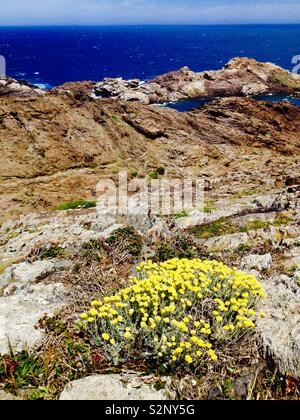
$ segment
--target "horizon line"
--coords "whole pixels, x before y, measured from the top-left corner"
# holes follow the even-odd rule
[[[294,26],[300,25],[300,21],[298,22],[273,22],[263,23],[259,22],[243,23],[144,23],[116,24],[112,23],[104,24],[106,23],[98,24],[78,24],[76,23],[72,24],[68,23],[64,24],[22,24],[0,25],[0,29],[3,28],[24,28],[29,27],[33,28],[52,27],[131,27],[154,26],[253,26],[257,25],[264,26],[270,26],[275,25],[279,26],[296,25]]]

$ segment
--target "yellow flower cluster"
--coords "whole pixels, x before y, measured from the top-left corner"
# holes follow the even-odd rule
[[[141,263],[137,268],[137,277],[130,277],[130,285],[112,296],[105,297],[102,301],[94,300],[88,313],[81,314],[81,319],[88,329],[94,341],[107,348],[107,355],[118,359],[129,357],[135,350],[146,357],[156,359],[165,364],[173,363],[196,366],[205,360],[218,361],[217,346],[219,342],[229,341],[237,338],[247,330],[255,327],[255,321],[258,316],[266,316],[262,313],[257,314],[255,310],[258,299],[265,297],[265,293],[260,283],[252,276],[226,266],[220,262],[196,259],[190,260],[176,258],[159,264],[149,261]]]

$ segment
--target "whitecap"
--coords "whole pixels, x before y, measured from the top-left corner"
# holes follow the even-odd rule
[[[35,86],[39,88],[44,90],[48,90],[52,88],[52,86],[50,84],[46,83],[34,83],[34,87]]]

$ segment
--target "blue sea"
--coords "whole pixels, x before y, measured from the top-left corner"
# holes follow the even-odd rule
[[[196,71],[219,69],[230,59],[237,56],[247,56],[263,61],[270,61],[290,70],[292,69],[292,57],[300,53],[300,25],[245,25],[241,26],[118,26],[84,27],[0,27],[0,54],[7,58],[7,72],[10,76],[50,88],[68,81],[89,80],[101,80],[105,77],[139,78],[145,80],[186,65]]]

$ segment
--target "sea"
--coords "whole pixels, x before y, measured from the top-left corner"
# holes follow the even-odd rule
[[[0,27],[0,54],[6,58],[7,74],[17,79],[22,79],[45,88],[50,88],[68,81],[91,80],[99,81],[106,77],[138,78],[142,80],[147,80],[161,74],[187,66],[196,71],[220,69],[233,57],[249,57],[262,61],[272,62],[290,71],[294,68],[293,57],[300,55],[300,25],[255,25],[179,26],[175,25],[153,26],[100,26],[4,27]]]

